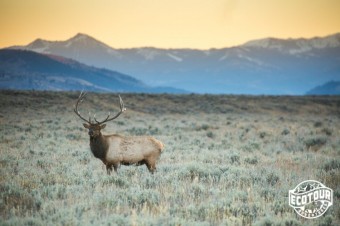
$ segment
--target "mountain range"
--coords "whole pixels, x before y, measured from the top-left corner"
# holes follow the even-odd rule
[[[164,92],[175,93],[184,91],[167,87],[151,87],[146,85],[142,82],[130,76],[122,74],[118,72],[92,67],[78,62],[74,60],[54,55],[41,54],[32,51],[22,50],[4,49],[0,51],[0,89],[45,90],[85,90],[101,92],[140,92],[155,93]]]
[[[318,37],[310,39],[283,39],[269,38],[250,41],[242,45],[228,48],[203,50],[193,49],[164,49],[148,47],[144,48],[119,49],[113,48],[98,40],[85,34],[80,33],[66,41],[50,41],[38,39],[25,46],[14,46],[9,49],[29,50],[40,53],[56,55],[75,60],[94,67],[104,68],[132,76],[148,86],[163,86],[172,87],[197,93],[221,93],[244,94],[304,94],[315,87],[333,80],[340,80],[340,33],[335,34],[324,37]]]

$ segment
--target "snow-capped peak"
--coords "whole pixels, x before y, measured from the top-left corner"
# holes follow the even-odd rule
[[[65,41],[61,42],[62,47],[64,48],[72,50],[71,51],[75,49],[78,51],[87,49],[91,52],[95,50],[105,52],[112,56],[114,56],[120,58],[123,56],[116,50],[104,43],[86,34],[80,33],[78,33],[78,34],[71,38]]]
[[[90,39],[95,40],[95,39],[88,35],[81,33],[76,34],[74,37],[72,37],[66,41],[75,41],[73,42],[78,41],[82,41],[88,39]]]
[[[140,56],[144,56],[142,57],[147,60],[151,60],[156,59],[154,58],[158,56],[162,54],[156,49],[154,48],[139,48],[141,49],[137,49],[137,54],[142,55]]]
[[[340,33],[332,35],[320,38],[321,37],[317,37],[310,39],[301,38],[297,39],[286,39],[268,38],[250,41],[244,44],[243,46],[250,47],[261,48],[272,49],[276,49],[283,52],[287,52],[293,54],[301,53],[309,51],[313,49],[318,49],[329,48],[340,47]]]
[[[46,51],[49,47],[50,43],[51,44],[50,42],[39,38],[40,39],[37,39],[31,43],[26,46],[26,49],[33,50],[37,52],[42,53]]]
[[[103,44],[90,36],[86,35],[87,34],[78,33],[78,34],[71,38],[65,41],[64,40],[65,46],[65,47],[69,47],[77,43],[80,43],[84,45],[88,45],[99,44],[97,43]]]
[[[275,42],[279,42],[279,40],[278,39],[270,38],[265,38],[263,39],[253,40],[245,43],[244,46],[249,47],[255,47],[268,48],[272,48],[274,43]]]
[[[183,59],[173,54],[169,53],[167,55],[171,58],[178,62],[182,62],[183,60]]]

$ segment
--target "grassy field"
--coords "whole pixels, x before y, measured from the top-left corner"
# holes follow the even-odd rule
[[[79,93],[0,91],[0,153],[0,192],[0,225],[288,225],[340,225],[340,97],[288,97],[213,95],[166,95],[122,94],[127,111],[113,122],[108,123],[103,134],[118,133],[126,135],[151,135],[165,143],[165,149],[157,165],[158,169],[154,175],[150,174],[145,166],[122,166],[117,174],[108,176],[102,162],[92,156],[89,146],[89,139],[80,119],[73,112],[73,106]],[[306,179],[318,180],[334,190],[334,204],[321,218],[310,220],[299,217],[288,204],[288,191]],[[80,109],[84,113],[90,111],[100,118],[106,116],[108,111],[118,111],[118,98],[116,94],[99,94],[89,93]]]

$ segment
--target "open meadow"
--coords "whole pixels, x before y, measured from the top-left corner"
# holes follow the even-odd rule
[[[80,118],[74,114],[73,109],[79,92],[0,91],[0,192],[0,225],[288,225],[340,225],[340,97],[323,96],[317,97],[210,95],[178,95],[120,94],[128,110],[102,130],[104,134],[117,133],[127,135],[152,135],[166,145],[157,165],[157,172],[151,175],[145,166],[121,166],[116,174],[107,175],[104,164],[93,156],[89,147],[89,138]],[[317,180],[334,190],[334,203],[322,217],[315,219],[303,219],[288,205],[288,192],[304,180]],[[105,118],[108,112],[117,112],[119,108],[118,94],[104,94],[88,93],[79,109],[85,116],[89,110],[99,118]]]

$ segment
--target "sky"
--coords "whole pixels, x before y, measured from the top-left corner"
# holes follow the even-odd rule
[[[16,45],[26,45],[38,38],[49,40],[66,40],[79,33],[87,34],[115,48],[126,48],[151,46],[161,48],[190,48],[205,49],[229,47],[239,45],[251,40],[269,37],[286,38],[309,38],[317,36],[324,36],[340,32],[340,0],[0,0],[0,48]]]

